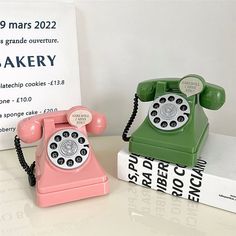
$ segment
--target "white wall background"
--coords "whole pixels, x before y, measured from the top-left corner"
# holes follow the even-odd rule
[[[130,116],[133,105],[133,98],[137,85],[141,81],[154,78],[181,77],[190,73],[200,74],[209,82],[223,86],[226,91],[226,104],[218,111],[206,110],[210,123],[210,129],[214,132],[236,136],[236,15],[236,1],[222,0],[210,0],[206,1],[194,0],[165,0],[154,1],[135,0],[131,1],[118,0],[114,1],[108,0],[83,0],[75,0],[78,17],[77,21],[80,64],[80,71],[82,94],[82,103],[92,109],[103,112],[107,115],[108,123],[106,134],[120,135]],[[141,104],[133,130],[140,124],[146,115],[149,104]],[[44,1],[66,1],[70,2],[73,0],[40,0]]]
[[[236,111],[235,107],[236,97],[236,1],[120,1],[80,1],[76,1],[78,16],[78,36],[82,93],[82,101],[84,105],[105,113],[108,119],[108,128],[106,134],[121,134],[132,110],[132,101],[138,83],[146,79],[170,77],[181,77],[190,73],[200,74],[209,82],[223,86],[226,90],[227,100],[223,108],[218,111],[206,110],[210,121],[211,131],[236,136],[236,127],[235,123]],[[140,123],[145,116],[149,104],[142,104],[134,128]]]

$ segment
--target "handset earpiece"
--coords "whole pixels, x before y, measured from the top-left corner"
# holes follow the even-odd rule
[[[30,118],[26,118],[24,119],[18,123],[17,128],[17,134],[20,139],[25,143],[32,143],[37,141],[41,139],[42,135],[42,125],[40,121],[36,119]]]
[[[94,111],[90,111],[92,115],[92,121],[88,124],[87,124],[86,128],[88,132],[93,134],[97,135],[101,133],[105,130],[107,122],[106,123],[106,119],[105,115],[102,114]]]
[[[221,108],[225,102],[225,90],[221,87],[220,86],[208,83],[206,83],[206,85],[204,89],[200,95],[200,104],[205,108],[212,110],[217,110]]]
[[[157,84],[156,80],[148,80],[146,81],[140,82],[138,85],[136,93],[139,99],[144,102],[148,101],[152,101],[154,98],[156,91],[156,84]]]

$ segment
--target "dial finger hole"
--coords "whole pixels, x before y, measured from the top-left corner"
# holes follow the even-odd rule
[[[155,110],[151,112],[151,116],[156,116],[157,114],[157,110],[156,112]]]
[[[173,96],[169,96],[168,99],[168,101],[174,101],[175,99],[175,97]]]
[[[68,131],[64,131],[62,134],[64,138],[65,136],[65,138],[69,137],[69,132]]]
[[[164,120],[161,124],[162,129],[163,128],[167,127],[168,123],[165,121]]]
[[[83,159],[82,158],[81,156],[77,156],[75,159],[75,160],[77,163],[81,163]]]
[[[186,111],[187,110],[187,106],[185,105],[181,105],[180,110],[182,111]]]
[[[177,122],[175,121],[171,121],[170,124],[171,127],[176,127],[177,126]]]
[[[165,103],[166,102],[166,98],[162,97],[162,99],[161,97],[159,101],[161,102],[159,103]]]
[[[185,120],[184,117],[185,116],[179,116],[177,119],[178,122],[183,122]]]
[[[159,108],[160,104],[159,106],[159,103],[154,103],[153,108],[155,109]]]
[[[85,142],[85,138],[81,137],[78,139],[78,141],[81,145],[82,144]]]
[[[76,132],[72,132],[71,136],[73,137],[71,138],[78,138],[78,133]]]
[[[58,152],[54,151],[51,153],[51,157],[53,158],[57,158],[59,156]]]
[[[178,104],[182,104],[183,100],[179,98],[176,100],[177,105]]]
[[[57,148],[57,144],[55,143],[51,143],[50,146],[50,148],[54,150],[55,149]]]
[[[60,142],[62,138],[60,135],[56,135],[54,138],[54,139],[56,142]]]
[[[70,160],[67,160],[66,164],[68,164],[66,165],[70,167],[74,165],[74,161],[72,159],[68,159]]]
[[[85,149],[81,149],[80,152],[80,154],[84,156],[85,155],[87,154],[87,150]]]
[[[159,117],[155,117],[157,118],[154,118],[153,122],[154,120],[154,124],[155,122],[156,124],[160,122],[160,118]]]
[[[58,158],[57,162],[59,165],[63,165],[65,161],[64,158],[60,157],[61,158]]]

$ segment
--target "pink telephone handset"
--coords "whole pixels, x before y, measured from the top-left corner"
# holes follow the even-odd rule
[[[87,132],[95,134],[101,134],[106,127],[106,120],[105,116],[81,106],[77,106],[65,111],[61,111],[43,114],[24,119],[17,125],[17,135],[15,139],[15,145],[19,160],[22,166],[28,174],[30,182],[32,186],[36,183],[36,201],[38,206],[45,207],[86,198],[109,194],[109,185],[108,178],[96,159],[87,137]],[[20,144],[20,140],[26,143],[32,143],[42,139],[36,150],[35,169],[34,175],[34,163],[29,167],[24,159]]]

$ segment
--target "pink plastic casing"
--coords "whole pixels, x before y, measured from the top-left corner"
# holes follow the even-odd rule
[[[109,193],[109,185],[108,178],[96,159],[90,144],[89,149],[89,155],[87,161],[81,166],[75,169],[69,170],[61,169],[53,165],[51,161],[49,160],[47,152],[47,145],[50,138],[57,131],[65,129],[75,129],[87,136],[87,131],[96,134],[100,134],[106,127],[106,121],[105,116],[81,106],[76,106],[67,111],[60,111],[36,116],[22,120],[18,125],[17,130],[18,135],[21,140],[26,143],[31,143],[41,139],[40,143],[36,150],[36,201],[38,206],[45,207],[86,198],[102,195]],[[92,115],[92,121],[85,126],[80,127],[76,127],[69,124],[67,118],[72,112],[77,110],[88,110]]]

